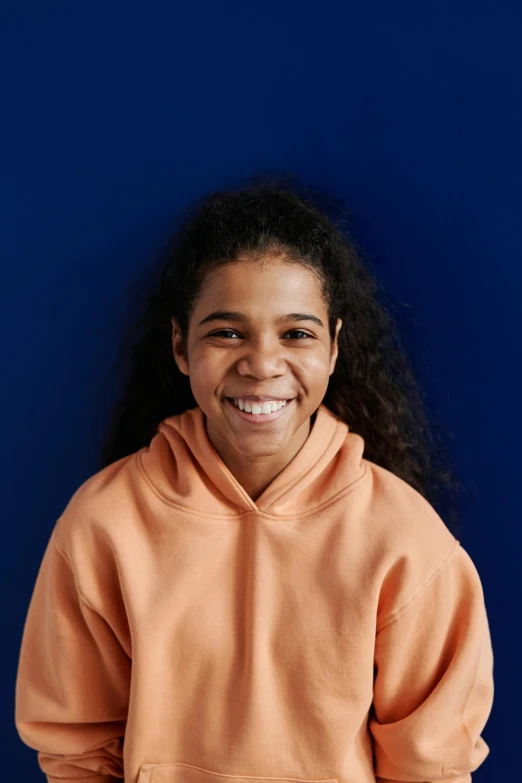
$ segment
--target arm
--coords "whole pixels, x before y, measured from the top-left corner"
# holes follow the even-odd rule
[[[429,579],[412,599],[379,629],[376,637],[374,695],[369,727],[373,737],[377,782],[383,783],[447,781],[453,783],[471,783],[471,773],[481,765],[489,753],[489,747],[480,735],[491,712],[494,691],[492,645],[481,583],[472,560],[462,547],[458,546],[450,559]]]
[[[15,725],[22,741],[38,751],[38,763],[49,781],[68,783],[81,779],[90,783],[112,783],[123,778],[123,741],[127,716],[131,661],[108,623],[78,592],[73,570],[65,554],[58,547],[54,530],[42,559],[25,622],[16,681]]]

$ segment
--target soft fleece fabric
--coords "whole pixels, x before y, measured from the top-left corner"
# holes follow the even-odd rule
[[[38,751],[38,762],[49,781],[106,783],[228,783],[297,781],[301,783],[380,783],[448,781],[466,783],[491,750],[481,736],[493,703],[493,654],[482,586],[474,563],[431,506],[418,492],[392,473],[363,458],[364,440],[321,404],[309,436],[295,457],[254,503],[221,460],[206,433],[204,413],[197,407],[162,421],[150,445],[96,473],[76,491],[52,531],[36,581],[25,624],[16,685],[16,727],[23,742]]]

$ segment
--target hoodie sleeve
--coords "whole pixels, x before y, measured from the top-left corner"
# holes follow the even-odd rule
[[[91,783],[112,783],[123,778],[123,742],[126,723],[131,662],[106,620],[79,594],[73,570],[67,557],[58,547],[54,530],[44,554],[37,577],[24,626],[16,683],[15,724],[20,737],[25,744],[36,750],[39,766],[49,781],[68,783],[80,780]]]
[[[450,781],[454,783],[471,783],[471,773],[479,767],[491,751],[481,735],[493,705],[493,655],[489,628],[481,581],[471,558],[461,546],[456,546],[451,556],[407,603],[382,625],[376,636],[373,701],[369,723],[374,746],[375,771],[379,783]]]

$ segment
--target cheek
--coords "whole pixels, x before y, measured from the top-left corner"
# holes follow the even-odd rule
[[[199,387],[204,388],[215,386],[226,371],[227,366],[224,355],[217,352],[200,350],[193,353],[191,364],[191,372],[194,376],[194,381]]]
[[[303,372],[311,378],[317,377],[318,379],[328,374],[329,370],[330,360],[329,356],[323,353],[319,353],[312,356],[306,357],[306,361],[303,362],[302,367]]]

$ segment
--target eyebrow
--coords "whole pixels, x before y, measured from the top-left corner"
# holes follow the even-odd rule
[[[219,320],[231,321],[241,323],[246,323],[248,320],[246,316],[242,313],[237,311],[214,311],[199,322],[198,326],[214,321]],[[279,323],[283,323],[301,321],[310,321],[322,327],[324,326],[322,320],[313,314],[303,313],[291,313],[281,316],[278,320]]]

